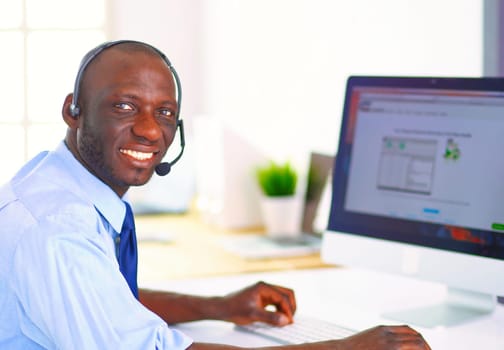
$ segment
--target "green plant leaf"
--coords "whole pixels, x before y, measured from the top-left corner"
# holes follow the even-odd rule
[[[256,172],[258,182],[264,194],[268,196],[285,196],[294,195],[296,190],[297,180],[298,177],[296,171],[291,166],[289,162],[278,164],[272,161],[269,164],[263,167],[259,167]]]

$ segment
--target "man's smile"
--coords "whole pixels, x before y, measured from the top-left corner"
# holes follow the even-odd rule
[[[147,160],[151,159],[154,155],[154,153],[152,152],[142,152],[129,149],[120,149],[120,151],[121,153],[129,156],[137,160],[143,161],[141,160]]]

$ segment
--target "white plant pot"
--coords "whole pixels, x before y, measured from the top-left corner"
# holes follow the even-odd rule
[[[273,237],[292,237],[300,235],[301,231],[301,227],[303,203],[303,198],[300,196],[291,196],[271,197],[263,196],[261,200],[261,210],[267,235]]]

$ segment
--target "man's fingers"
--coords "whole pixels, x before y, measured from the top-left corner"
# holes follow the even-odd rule
[[[277,312],[284,314],[289,318],[291,322],[296,309],[296,303],[294,293],[291,289],[286,288],[268,284],[261,282],[262,294],[261,292],[262,301],[264,306],[272,305],[275,306]]]
[[[420,345],[426,349],[430,349],[430,348],[421,334],[414,329],[408,326],[404,325],[397,326],[379,326],[382,330],[394,336],[396,340],[405,346],[407,344],[416,350]]]
[[[268,311],[264,309],[265,310],[257,310],[255,313],[255,318],[260,321],[266,323],[276,326],[284,326],[288,324],[292,323],[292,317],[290,317],[283,313],[278,311]]]
[[[295,313],[297,306],[294,291],[291,289],[279,286],[273,285],[273,287],[277,289],[288,299],[290,307],[292,311],[292,313]]]

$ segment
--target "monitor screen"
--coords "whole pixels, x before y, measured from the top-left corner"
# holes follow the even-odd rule
[[[419,266],[411,269],[412,275],[419,271],[422,277],[450,284],[452,279],[458,288],[472,288],[467,281],[456,281],[457,265],[450,266],[452,256],[460,266],[461,259],[472,257],[470,265],[476,267],[482,259],[491,260],[496,271],[504,272],[504,158],[500,155],[504,147],[504,79],[492,78],[377,77],[349,77],[347,86],[339,145],[333,171],[332,200],[326,240],[323,255],[328,262],[341,262],[331,247],[330,235],[344,234],[343,238],[356,237],[396,243],[393,247],[423,247],[432,252],[448,252],[456,254],[439,256],[437,272],[422,268],[421,254],[414,259]],[[492,293],[504,292],[503,284],[489,286],[474,286],[476,290]],[[446,273],[442,272],[446,263]]]

